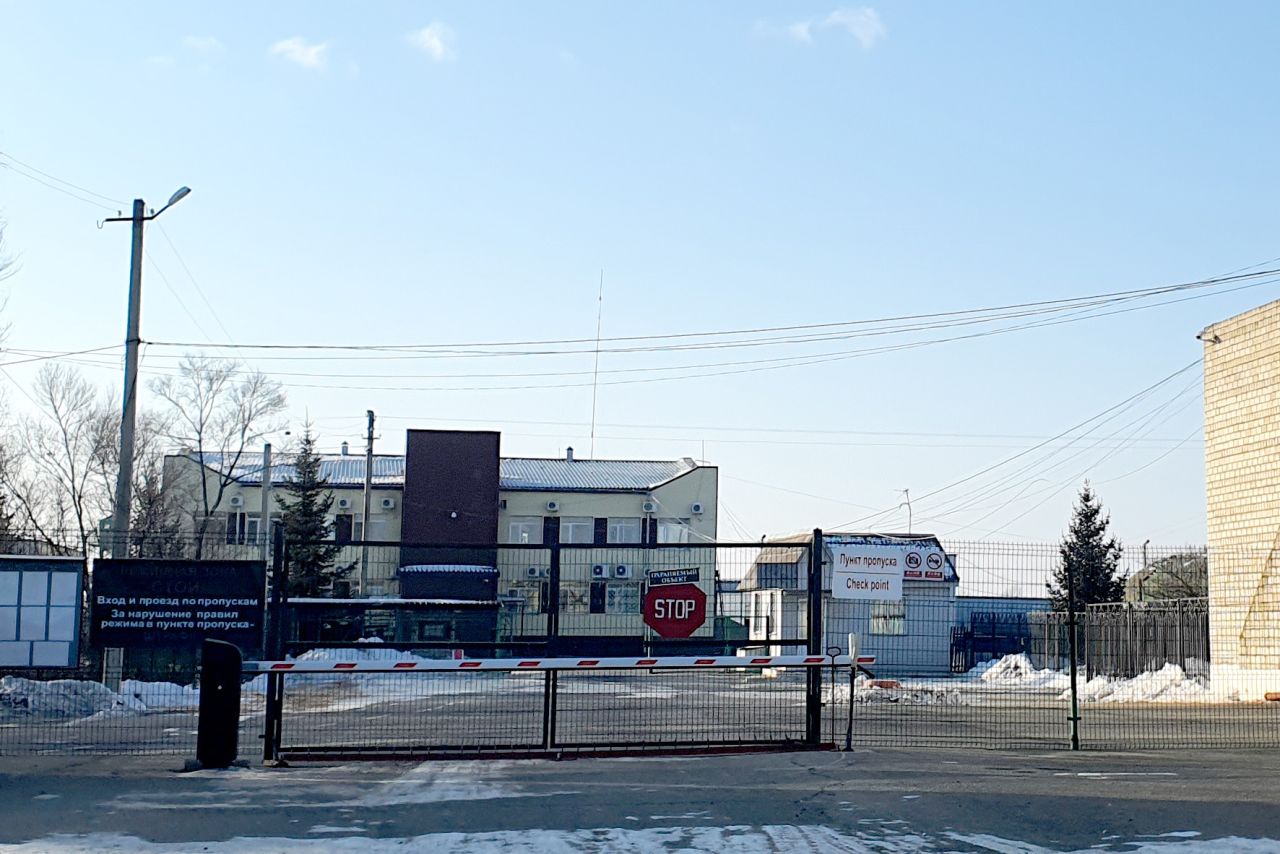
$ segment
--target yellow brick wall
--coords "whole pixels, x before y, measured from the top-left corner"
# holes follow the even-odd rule
[[[1208,532],[1211,650],[1215,667],[1222,665],[1258,670],[1280,668],[1280,568],[1277,564],[1277,537],[1280,532],[1280,300],[1207,327],[1202,334],[1204,353],[1205,460]]]

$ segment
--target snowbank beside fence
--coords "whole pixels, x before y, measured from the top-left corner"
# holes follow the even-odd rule
[[[105,712],[143,712],[147,707],[137,698],[113,692],[101,683],[77,680],[38,681],[14,676],[0,677],[0,716],[22,716],[33,715],[61,718],[82,718]]]

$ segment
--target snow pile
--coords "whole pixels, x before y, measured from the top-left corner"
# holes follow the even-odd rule
[[[1146,672],[1129,679],[1115,679],[1104,676],[1097,676],[1080,686],[1079,696],[1082,701],[1119,703],[1130,702],[1199,702],[1215,699],[1203,678],[1187,676],[1181,667],[1167,662],[1160,670]],[[1069,688],[1063,695],[1064,700],[1070,696]]]
[[[134,680],[125,680],[121,686],[121,694],[138,701],[149,710],[174,709],[196,709],[199,705],[199,689],[191,686],[184,686],[173,683],[161,682],[146,682]]]
[[[105,712],[143,712],[147,707],[136,698],[115,693],[100,683],[76,680],[37,681],[18,677],[6,676],[0,679],[0,714],[13,715],[37,715],[62,718],[82,718]]]
[[[961,705],[965,704],[960,691],[956,688],[937,685],[919,685],[905,684],[894,687],[868,684],[867,680],[859,679],[852,691],[852,702],[856,704],[877,704],[892,703],[906,705]],[[839,703],[849,702],[850,698],[850,687],[846,684],[834,686],[834,691],[829,693],[827,699]]]
[[[971,679],[976,673],[976,678],[990,686],[1005,686],[1022,688],[1062,690],[1069,687],[1070,680],[1067,674],[1051,669],[1037,670],[1025,653],[1010,655],[970,671]]]

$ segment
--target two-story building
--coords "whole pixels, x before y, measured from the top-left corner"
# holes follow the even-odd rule
[[[501,457],[497,432],[409,430],[404,455],[374,455],[367,532],[363,526],[365,457],[342,453],[322,456],[321,473],[333,495],[332,522],[336,541],[347,544],[337,559],[355,566],[346,596],[356,599],[400,597],[406,577],[417,601],[428,601],[426,591],[456,589],[445,574],[496,569],[498,636],[515,640],[546,635],[553,551],[559,558],[559,635],[582,639],[586,649],[594,638],[644,638],[641,603],[648,572],[657,569],[694,569],[710,602],[715,594],[715,543],[717,528],[718,469],[691,460],[605,460],[576,458],[571,448],[560,458]],[[261,454],[243,454],[232,468],[206,455],[206,494],[225,481],[220,500],[210,493],[210,536],[222,545],[265,546],[264,483],[276,494],[295,474],[289,459],[273,462],[268,478]],[[201,485],[200,462],[189,454],[166,458],[164,486],[178,506],[195,507]],[[711,638],[714,622],[710,618],[693,636]],[[267,518],[279,516],[276,499],[271,497]]]

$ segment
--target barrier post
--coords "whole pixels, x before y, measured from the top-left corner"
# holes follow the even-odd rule
[[[240,677],[242,665],[241,653],[237,647],[224,641],[205,639],[202,644],[200,674],[200,687],[196,761],[201,768],[227,768],[237,760],[241,688]]]
[[[807,583],[808,602],[807,617],[807,652],[811,655],[823,654],[822,607],[822,570],[824,553],[823,534],[822,529],[814,529],[810,552]],[[806,671],[806,745],[817,748],[821,742],[821,691],[822,679],[821,668],[811,668]]]
[[[552,750],[555,746],[558,678],[556,670],[548,670],[545,675],[544,690],[542,746],[544,750]]]

